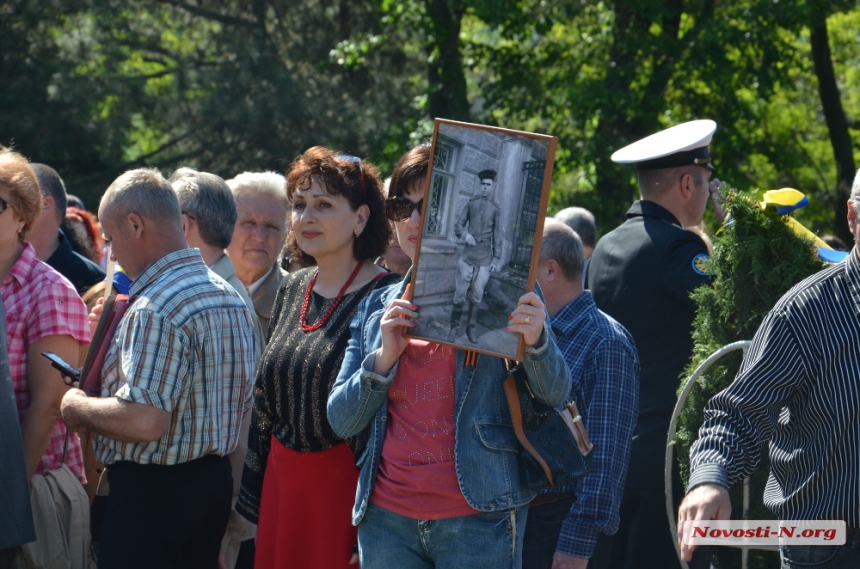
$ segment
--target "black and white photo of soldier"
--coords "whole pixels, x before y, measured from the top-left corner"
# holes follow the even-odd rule
[[[414,267],[413,302],[420,307],[421,316],[410,333],[417,337],[451,344],[464,349],[513,358],[518,354],[518,337],[506,329],[509,314],[516,308],[518,299],[526,293],[538,219],[544,216],[540,210],[545,179],[551,174],[552,158],[549,154],[550,137],[474,125],[453,124],[442,122],[435,133],[419,250]]]
[[[466,334],[471,343],[477,343],[476,326],[477,312],[482,301],[484,290],[492,272],[496,272],[500,265],[502,250],[502,229],[499,220],[500,207],[494,200],[494,192],[497,175],[496,171],[487,169],[477,173],[480,184],[480,193],[471,198],[456,220],[454,231],[457,236],[465,241],[463,252],[458,261],[458,270],[455,281],[449,341],[455,339],[459,334],[460,322],[464,309],[464,305],[468,304]]]

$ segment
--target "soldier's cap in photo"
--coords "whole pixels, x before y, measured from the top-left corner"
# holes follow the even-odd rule
[[[480,171],[477,175],[479,180],[490,179],[495,182],[497,178],[497,172],[494,170],[487,169]]]
[[[713,120],[704,119],[686,122],[661,131],[633,143],[615,152],[611,157],[613,162],[624,164],[636,164],[639,170],[648,170],[679,167],[690,165],[698,165],[714,170],[708,148],[717,126]]]

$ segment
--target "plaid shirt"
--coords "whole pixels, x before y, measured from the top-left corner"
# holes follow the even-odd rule
[[[37,259],[32,244],[24,243],[23,251],[2,283],[0,289],[6,309],[7,344],[10,368],[19,420],[23,418],[30,404],[30,393],[27,377],[27,359],[29,346],[46,337],[66,335],[71,336],[82,345],[89,343],[90,335],[86,307],[69,281],[49,266]],[[39,473],[60,468],[62,461],[66,429],[60,418],[54,426],[44,454],[35,472]],[[81,445],[77,433],[70,433],[65,463],[81,481],[85,482]],[[61,381],[58,371],[55,381]]]
[[[576,500],[562,526],[556,551],[588,560],[592,555],[599,533],[614,534],[619,526],[619,512],[628,465],[633,430],[638,416],[639,378],[639,364],[636,349],[631,336],[618,322],[597,309],[590,292],[586,291],[569,303],[551,318],[551,324],[558,346],[570,370],[572,379],[572,395],[583,418],[589,437],[593,444],[591,469],[588,476],[567,487],[544,492],[574,492]]]
[[[237,444],[243,413],[250,408],[252,383],[257,358],[253,317],[236,291],[206,267],[197,249],[184,249],[166,255],[149,266],[132,284],[129,291],[132,302],[118,329],[117,335],[106,356],[103,371],[102,395],[153,406],[171,413],[170,426],[158,440],[144,443],[124,443],[99,435],[94,436],[97,460],[105,464],[125,460],[145,464],[173,465],[193,460],[208,454],[227,455]]]

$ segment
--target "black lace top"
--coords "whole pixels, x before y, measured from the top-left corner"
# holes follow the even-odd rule
[[[345,295],[326,323],[317,330],[305,333],[301,328],[300,314],[305,292],[317,268],[308,268],[286,275],[278,291],[269,328],[269,336],[256,372],[252,418],[241,490],[236,507],[237,511],[253,522],[257,522],[264,473],[272,435],[288,448],[299,451],[322,451],[343,442],[330,427],[326,413],[328,395],[337,377],[350,335],[350,324],[360,303],[372,290],[397,282],[401,277],[393,273],[380,277],[357,290]],[[306,319],[308,324],[315,324],[334,301],[312,292]],[[360,436],[346,440],[358,457],[367,441],[366,437]]]

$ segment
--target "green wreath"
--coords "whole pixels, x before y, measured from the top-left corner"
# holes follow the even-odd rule
[[[739,340],[751,340],[767,313],[790,288],[826,265],[817,258],[812,242],[800,236],[788,223],[789,216],[782,215],[773,207],[762,208],[751,193],[740,193],[728,188],[725,192],[723,208],[731,221],[714,237],[714,248],[706,269],[713,275],[712,285],[699,287],[691,295],[698,305],[693,325],[694,352],[692,360],[684,373],[679,393],[687,379],[706,358],[721,347]],[[722,359],[703,374],[692,389],[679,417],[675,451],[685,484],[689,477],[689,450],[698,435],[706,402],[733,381],[741,362],[741,351],[736,351]],[[749,519],[773,519],[773,515],[760,501],[769,472],[766,449],[762,462],[751,478]],[[722,569],[741,567],[739,548],[712,548],[715,566]],[[779,556],[774,552],[749,550],[749,568],[779,568]],[[731,490],[733,519],[742,516],[742,484],[736,484]]]

